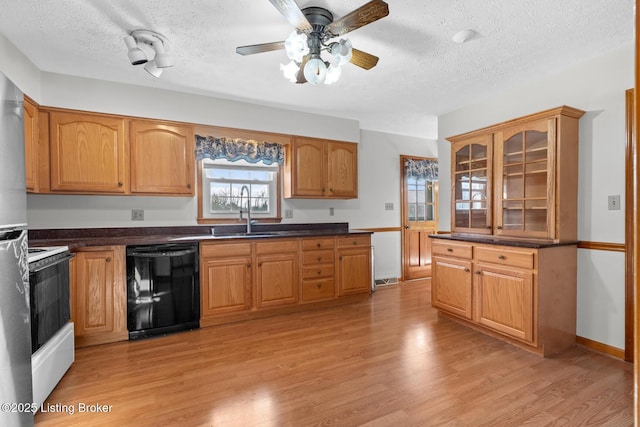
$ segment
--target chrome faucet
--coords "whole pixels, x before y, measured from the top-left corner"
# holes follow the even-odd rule
[[[247,226],[246,231],[247,234],[251,233],[251,212],[250,214],[251,202],[250,191],[248,187],[249,186],[243,185],[241,189],[240,196],[240,204],[242,204],[242,200],[243,194],[246,188],[247,196],[247,215],[246,222]],[[240,220],[242,220],[242,207],[240,207]]]

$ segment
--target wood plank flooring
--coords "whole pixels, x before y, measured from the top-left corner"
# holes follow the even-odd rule
[[[346,306],[218,326],[151,339],[103,345],[77,350],[75,362],[44,405],[51,411],[36,414],[36,426],[323,426],[327,425],[346,426],[546,426],[633,426],[633,388],[632,365],[578,346],[553,358],[542,358],[438,316],[430,304],[428,280],[380,288],[368,301]],[[106,413],[87,412],[94,404],[111,406]]]

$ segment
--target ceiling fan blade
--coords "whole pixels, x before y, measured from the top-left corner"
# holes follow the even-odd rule
[[[307,56],[304,56],[299,68],[298,74],[297,75],[297,79],[296,83],[301,84],[306,83],[307,81],[304,75],[304,68],[306,65],[309,59],[310,55],[305,55]]]
[[[280,13],[286,18],[289,23],[299,30],[308,32],[312,30],[312,26],[311,25],[295,1],[296,0],[270,0],[273,6],[277,8]]]
[[[326,30],[337,36],[345,34],[373,22],[382,18],[389,14],[388,4],[382,0],[373,0],[368,3],[355,10],[341,18],[336,20],[327,26]]]
[[[350,61],[353,64],[366,70],[368,70],[376,66],[379,58],[375,56],[365,52],[352,48],[352,57]]]
[[[278,42],[273,42],[267,43],[242,46],[236,48],[236,53],[243,55],[248,55],[266,52],[284,49],[284,41],[280,41]]]

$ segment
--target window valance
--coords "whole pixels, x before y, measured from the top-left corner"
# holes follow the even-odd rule
[[[238,138],[217,137],[196,135],[196,159],[201,160],[205,158],[216,159],[225,159],[231,161],[244,160],[250,163],[255,163],[262,162],[268,165],[273,163],[284,164],[284,146],[280,144],[265,141],[245,140]]]
[[[433,182],[438,180],[438,161],[431,159],[406,159],[405,164],[405,172],[406,176],[411,178]]]

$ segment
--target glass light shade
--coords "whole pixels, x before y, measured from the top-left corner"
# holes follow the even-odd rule
[[[297,82],[297,77],[299,70],[299,65],[295,62],[292,60],[286,65],[280,64],[280,70],[283,71],[284,77],[288,79],[289,81],[294,83]]]
[[[287,38],[284,43],[287,56],[292,60],[299,63],[302,62],[303,57],[309,53],[309,48],[307,44],[307,35],[304,33],[298,33],[297,31],[293,31]]]
[[[307,63],[304,68],[303,72],[306,80],[310,83],[316,85],[324,82],[327,72],[327,67],[320,57],[312,57]]]
[[[341,68],[342,67],[331,64],[328,68],[324,82],[326,84],[331,84],[337,81],[339,78],[341,74]]]
[[[352,57],[352,43],[347,39],[340,39],[339,42],[333,43],[331,45],[331,53],[337,61],[338,65],[342,65],[350,61]]]

